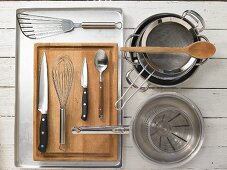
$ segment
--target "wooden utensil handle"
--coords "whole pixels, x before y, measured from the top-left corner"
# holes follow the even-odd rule
[[[98,111],[100,120],[101,118],[102,120],[104,116],[103,113],[103,83],[101,80],[99,83],[99,104]]]
[[[186,52],[185,48],[177,48],[173,47],[175,48],[169,47],[121,47],[121,49],[119,50],[126,52],[133,52],[148,53],[171,53],[182,52]]]

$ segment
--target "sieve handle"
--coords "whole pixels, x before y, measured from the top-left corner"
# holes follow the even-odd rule
[[[202,32],[205,28],[205,22],[203,18],[198,13],[193,10],[187,10],[183,12],[182,17],[185,18],[187,17],[185,16],[190,16],[197,24],[197,26],[196,27],[198,32]],[[201,28],[198,28],[200,24],[201,24]]]
[[[127,125],[123,126],[86,126],[76,127],[72,128],[72,134],[77,134],[75,135],[82,134],[129,134],[129,129],[131,128]]]
[[[122,102],[125,96],[131,88],[131,86],[132,88],[134,84],[135,86],[135,83],[137,80],[145,70],[147,66],[145,66],[133,81],[132,81],[130,85],[123,94],[117,101],[115,104],[115,108],[118,110],[122,110],[127,103],[141,88],[148,80],[151,76],[152,76],[153,72],[137,87],[139,88],[136,88],[136,89],[124,102],[123,104]],[[144,88],[147,88],[145,91],[149,88],[148,87],[149,85],[146,87]]]
[[[121,29],[122,27],[122,23],[120,22],[82,22],[81,25],[82,28],[85,29]]]

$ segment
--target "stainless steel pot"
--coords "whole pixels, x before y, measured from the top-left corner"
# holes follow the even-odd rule
[[[137,46],[160,46],[179,47],[183,47],[202,39],[209,40],[204,36],[199,34],[205,27],[204,21],[200,15],[194,11],[190,10],[186,10],[182,16],[174,14],[168,13],[158,14],[150,17],[145,20],[136,28],[134,33],[127,39],[127,43],[130,39],[130,46],[134,47]],[[125,55],[124,54],[125,58],[133,64],[135,70],[139,73],[145,68],[141,76],[146,79],[150,75],[148,81],[159,86],[174,86],[183,82],[189,78],[197,69],[197,68],[207,60],[199,60],[192,57],[186,54],[181,53],[179,54],[157,54],[135,53],[129,53],[129,56]],[[132,84],[132,81],[128,73],[127,81]],[[189,15],[192,19],[186,19]],[[191,20],[194,20],[195,25]],[[199,24],[201,26],[199,29]]]
[[[76,127],[72,129],[72,134],[126,134],[130,133],[135,146],[139,152],[145,159],[158,166],[162,165],[166,167],[176,167],[186,163],[193,158],[200,149],[202,145],[204,137],[204,125],[202,116],[196,105],[187,98],[177,93],[161,93],[153,96],[147,100],[140,106],[131,122],[130,126],[115,126],[93,127]]]
[[[121,110],[125,105],[134,95],[138,91],[146,91],[149,87],[151,83],[158,86],[167,87],[175,86],[189,79],[193,75],[200,65],[201,65],[207,60],[202,60],[194,58],[186,54],[181,53],[169,54],[159,54],[137,53],[123,53],[124,58],[133,65],[133,69],[129,70],[126,75],[126,80],[130,86],[128,88],[115,104],[116,109]],[[199,34],[205,29],[205,23],[202,17],[196,12],[191,10],[187,10],[181,16],[176,14],[168,13],[163,13],[151,16],[143,21],[135,30],[133,34],[129,36],[125,43],[125,47],[129,41],[130,47],[145,46],[159,46],[180,47],[184,47],[194,42],[203,40],[208,41],[206,37]],[[132,86],[136,88],[135,92],[131,95],[121,104],[120,104],[124,97]],[[131,77],[131,73],[136,69],[138,75],[133,81]],[[140,85],[136,85],[136,81],[140,76],[145,79]],[[142,86],[147,82],[148,82],[146,86]]]

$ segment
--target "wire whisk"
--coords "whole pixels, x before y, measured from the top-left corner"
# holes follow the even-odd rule
[[[60,105],[60,145],[65,144],[65,109],[72,85],[74,76],[74,69],[72,61],[67,57],[60,57],[54,65],[52,71],[52,77]]]

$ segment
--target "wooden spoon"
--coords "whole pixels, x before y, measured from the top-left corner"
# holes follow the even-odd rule
[[[215,54],[216,49],[214,45],[208,42],[202,41],[197,42],[193,43],[186,47],[148,47],[123,47],[119,50],[126,52],[130,52],[147,53],[186,53],[195,58],[201,59],[205,59],[209,58]]]

